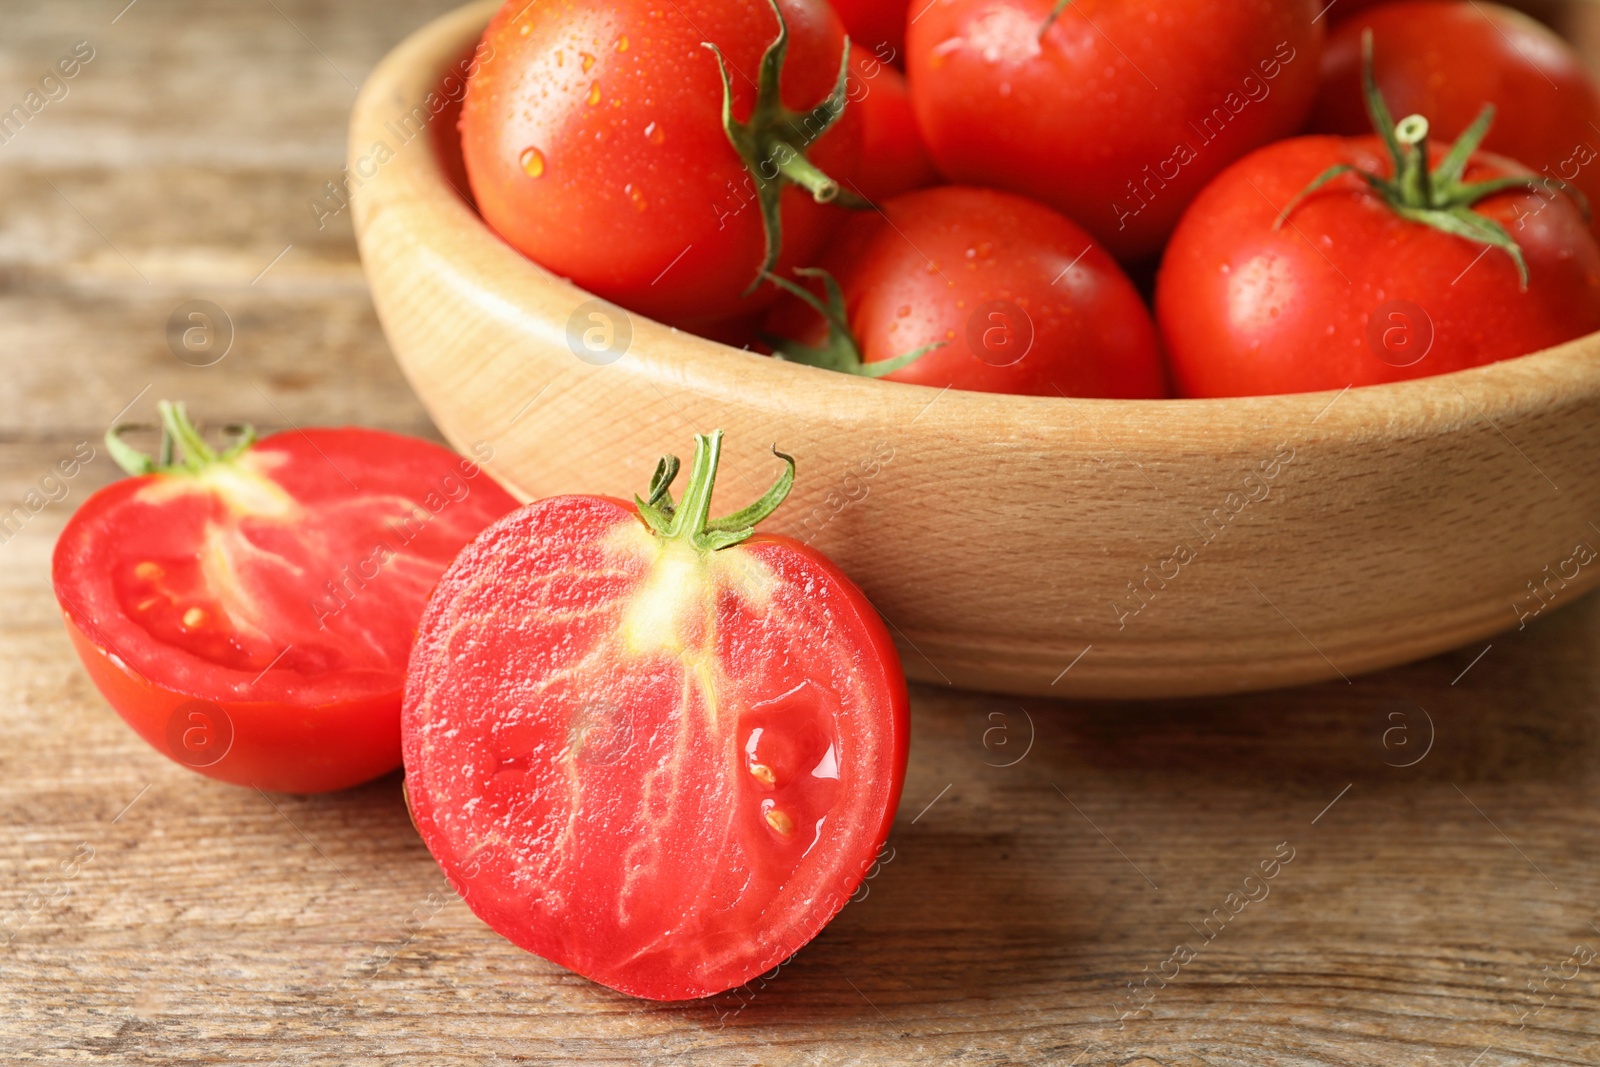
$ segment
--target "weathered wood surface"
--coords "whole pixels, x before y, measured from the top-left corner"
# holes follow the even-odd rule
[[[195,776],[146,748],[105,706],[76,666],[48,589],[48,552],[70,509],[114,476],[103,453],[0,549],[0,932],[1,1063],[454,1065],[534,1062],[708,1064],[1400,1065],[1595,1064],[1600,1054],[1600,785],[1600,601],[1577,601],[1481,646],[1351,683],[1243,698],[1137,705],[1020,702],[924,687],[915,692],[911,772],[889,862],[825,934],[766,984],[699,1005],[633,1003],[511,948],[455,902],[408,824],[395,777],[345,794],[300,800],[236,789]],[[0,154],[0,510],[9,510],[80,440],[95,442],[113,417],[149,418],[156,397],[183,397],[213,418],[283,425],[352,421],[432,433],[389,357],[366,294],[346,216],[319,232],[306,202],[339,170],[353,86],[395,40],[449,4],[139,1],[113,22],[125,0],[40,3],[0,3],[0,107],[20,98],[78,40],[92,41],[97,57]],[[168,351],[164,323],[177,304],[200,297],[226,308],[238,332],[233,350],[213,367],[189,367]],[[1283,843],[1294,855],[1267,883],[1249,878]],[[1178,974],[1135,1001],[1127,983]]]

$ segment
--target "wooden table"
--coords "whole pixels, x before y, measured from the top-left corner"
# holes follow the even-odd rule
[[[1351,683],[1242,698],[1146,705],[1055,705],[925,688],[914,693],[915,743],[891,858],[815,944],[768,980],[708,1002],[660,1006],[630,1001],[510,947],[456,901],[408,823],[395,776],[344,794],[301,799],[224,786],[179,768],[134,738],[94,692],[71,653],[48,584],[49,551],[71,508],[116,476],[98,440],[113,418],[150,419],[157,398],[184,398],[213,421],[250,420],[264,427],[352,422],[434,432],[390,360],[363,283],[346,214],[319,230],[309,203],[339,171],[353,87],[397,38],[444,8],[446,0],[187,2],[183,0],[8,0],[0,10],[0,107],[18,100],[80,40],[95,56],[0,152],[0,512],[23,503],[26,522],[0,546],[0,730],[0,1045],[0,1063],[504,1064],[543,1061],[683,1064],[1434,1065],[1592,1064],[1600,1060],[1600,601],[1574,602],[1484,646]],[[169,315],[194,298],[216,302],[233,322],[233,348],[211,367],[175,359],[166,339]],[[26,494],[82,440],[97,457],[33,514]]]

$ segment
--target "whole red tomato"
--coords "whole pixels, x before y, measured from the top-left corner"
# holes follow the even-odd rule
[[[413,632],[429,592],[459,548],[516,502],[474,464],[428,442],[365,429],[316,429],[279,434],[217,455],[175,405],[163,405],[164,419],[183,461],[160,467],[111,436],[112,455],[142,473],[97,492],[73,515],[54,549],[53,580],[70,638],[96,686],[122,718],[159,752],[213,778],[270,790],[307,793],[344,788],[393,770],[400,762],[400,698]]]
[[[1296,131],[1313,102],[1322,42],[1321,0],[1072,0],[935,0],[909,25],[908,70],[913,104],[934,160],[946,177],[955,182],[996,186],[1033,196],[1074,218],[1125,263],[1156,256],[1186,206],[1213,177],[1248,151]]]
[[[698,438],[689,484],[676,504],[669,492],[678,461],[663,461],[647,500],[567,497],[535,502],[486,530],[448,570],[422,619],[407,681],[404,717],[406,785],[415,825],[449,880],[477,915],[513,943],[633,996],[666,1001],[701,997],[731,989],[782,963],[816,935],[858,887],[883,846],[896,810],[907,756],[908,706],[904,675],[884,624],[859,590],[825,557],[790,539],[755,535],[753,527],[781,503],[793,482],[793,465],[763,500],[723,520],[709,520],[721,433]]]
[[[860,44],[885,62],[900,62],[904,51],[908,11],[908,0],[833,0],[833,6],[841,18],[852,41]]]
[[[1436,136],[1452,140],[1468,128],[1487,103],[1497,107],[1497,119],[1483,146],[1488,150],[1512,158],[1544,176],[1576,185],[1592,204],[1600,204],[1600,90],[1573,48],[1552,31],[1523,13],[1479,0],[1408,0],[1382,5],[1344,23],[1331,35],[1323,60],[1321,89],[1311,125],[1318,131],[1350,135],[1368,130],[1361,84],[1361,39],[1365,31],[1374,34],[1376,82],[1396,114],[1422,113],[1429,118]]]
[[[1475,182],[1514,182],[1521,186],[1480,197],[1464,194],[1471,207],[1432,210],[1438,226],[1417,219],[1426,209],[1405,203],[1398,188],[1374,189],[1366,177],[1386,178],[1406,169],[1397,186],[1420,188],[1415,161],[1398,169],[1384,139],[1312,136],[1264,148],[1229,169],[1197,199],[1175,233],[1158,277],[1158,317],[1179,390],[1188,397],[1218,397],[1322,391],[1442,374],[1537,351],[1600,329],[1600,252],[1577,206],[1565,195],[1529,190],[1531,172],[1511,161],[1488,154],[1473,155],[1461,176],[1445,175],[1446,161],[1427,183],[1437,197]],[[1425,144],[1436,158],[1447,148],[1425,141],[1426,126],[1413,119],[1404,152],[1411,161]],[[1336,167],[1355,171],[1341,174],[1296,203],[1297,196]]]
[[[859,109],[863,144],[859,179],[854,190],[870,200],[885,199],[932,184],[939,179],[916,124],[904,75],[899,70],[852,43],[852,69],[848,89],[850,105]]]
[[[840,305],[830,319],[818,313],[816,287],[803,299],[793,290],[769,314],[767,332],[790,359],[896,381],[987,392],[1076,397],[1155,398],[1166,394],[1155,328],[1136,290],[1111,257],[1080,227],[1060,214],[1023,197],[994,190],[947,186],[911,193],[882,204],[882,214],[862,213],[852,218],[821,261],[821,269],[838,282]]]
[[[693,324],[760,310],[771,294],[754,286],[764,268],[808,260],[844,214],[827,204],[856,177],[861,129],[843,94],[845,34],[824,0],[764,0],[752,3],[688,0],[663,6],[650,0],[581,0],[556,5],[509,0],[486,29],[481,65],[469,84],[461,122],[466,168],[482,215],[508,242],[542,265],[609,301],[666,321]],[[724,92],[731,98],[732,131],[724,124]]]

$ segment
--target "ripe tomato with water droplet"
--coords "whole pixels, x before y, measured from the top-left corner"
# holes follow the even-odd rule
[[[642,0],[533,4],[517,0],[503,6],[485,30],[483,57],[468,86],[460,124],[464,161],[476,203],[485,220],[520,252],[588,291],[639,313],[679,325],[697,325],[760,311],[773,299],[769,287],[753,288],[765,263],[767,236],[754,168],[780,193],[782,265],[803,264],[846,215],[828,200],[855,185],[862,138],[859,117],[848,103],[831,125],[814,111],[836,89],[846,38],[838,18],[823,0],[779,0],[737,4],[691,0],[666,5]],[[792,114],[765,131],[758,158],[747,162],[734,147],[723,121],[724,89],[714,45],[728,62],[733,117],[753,121],[763,55],[779,34],[780,14],[788,32],[787,54],[774,90]],[[790,183],[793,174],[815,183],[815,194]]]

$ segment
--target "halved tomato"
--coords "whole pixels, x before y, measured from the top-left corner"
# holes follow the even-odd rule
[[[755,535],[752,527],[780,503],[793,481],[793,465],[763,500],[724,520],[707,520],[721,439],[698,436],[689,487],[676,507],[668,490],[678,462],[664,460],[647,501],[571,496],[540,501],[499,521],[469,546],[445,575],[422,621],[408,676],[403,723],[407,790],[416,826],[450,881],[477,915],[510,941],[592,979],[638,997],[673,1001],[722,993],[776,966],[815,936],[854,892],[883,845],[896,810],[907,754],[908,707],[904,675],[883,623],[859,590],[825,557],[790,539]]]
[[[473,462],[425,441],[367,429],[315,429],[247,439],[220,455],[210,448],[178,406],[162,404],[168,439],[180,448],[183,462],[158,464],[134,452],[113,431],[107,438],[114,457],[142,474],[96,492],[72,517],[55,547],[53,584],[74,646],[98,688],[123,719],[160,752],[210,777],[264,789],[308,793],[347,787],[388,772],[400,764],[399,709],[404,670],[417,620],[438,577],[465,542],[517,503]]]

